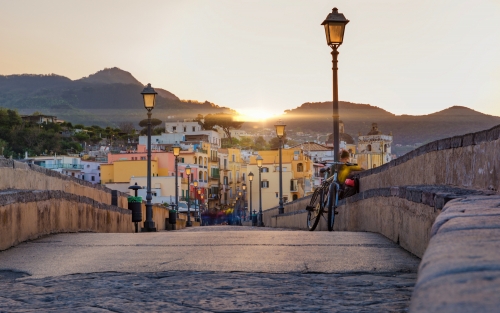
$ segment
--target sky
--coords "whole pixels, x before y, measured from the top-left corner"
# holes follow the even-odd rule
[[[87,76],[105,68],[118,67],[129,72],[141,82],[170,91],[180,98],[212,102],[221,106],[229,107],[249,116],[267,117],[297,107],[306,102],[332,101],[331,49],[327,46],[322,22],[335,6],[350,21],[346,26],[344,42],[339,49],[339,100],[377,106],[395,114],[425,115],[457,105],[465,106],[486,114],[500,116],[500,0],[427,0],[413,1],[391,0],[171,0],[152,1],[114,0],[43,0],[0,0],[0,75],[53,73],[75,79]]]

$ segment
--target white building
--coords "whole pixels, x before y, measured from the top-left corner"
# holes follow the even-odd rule
[[[151,181],[152,203],[154,204],[169,203],[175,203],[175,176],[151,176]],[[138,196],[142,197],[144,201],[146,201],[147,189],[147,177],[131,177],[130,182],[130,186],[135,185],[135,183],[143,188],[138,190]],[[181,178],[178,178],[178,192],[179,198],[181,195]],[[129,193],[132,197],[134,195],[134,191],[129,189]]]
[[[81,163],[82,167],[81,174],[81,179],[82,179],[89,182],[93,184],[99,184],[100,182],[100,178],[101,174],[100,169],[101,162],[90,161],[86,161],[82,160]]]
[[[79,157],[75,156],[69,156],[63,155],[59,156],[55,155],[53,156],[43,156],[27,158],[26,157],[27,163],[33,164],[49,169],[56,171],[62,174],[82,179],[82,174],[83,166]]]

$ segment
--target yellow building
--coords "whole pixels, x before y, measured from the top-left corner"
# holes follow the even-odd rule
[[[282,181],[283,199],[284,203],[292,201],[303,197],[311,193],[311,183],[313,171],[313,162],[303,153],[302,149],[282,149]],[[261,176],[262,198],[262,209],[265,210],[279,205],[279,154],[278,150],[271,150],[267,151],[258,151],[258,154],[263,158],[263,162]],[[259,206],[259,169],[256,162],[257,155],[250,156],[250,160],[246,170],[248,175],[251,171],[254,176],[252,184],[252,210],[258,210]]]
[[[115,183],[129,183],[132,176],[147,176],[147,160],[118,160],[110,164],[101,164],[101,180],[102,184]],[[152,176],[158,176],[158,166],[156,160],[152,160],[151,165],[151,170]]]

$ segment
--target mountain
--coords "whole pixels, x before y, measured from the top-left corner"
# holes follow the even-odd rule
[[[366,135],[370,131],[372,123],[377,123],[379,129],[385,134],[393,133],[394,144],[407,145],[413,145],[419,143],[424,143],[439,139],[483,130],[500,124],[500,117],[483,114],[463,106],[455,106],[436,113],[420,116],[402,115],[398,116],[375,106],[340,101],[339,106],[340,120],[344,121],[345,132],[356,138],[358,134]],[[323,102],[321,103],[305,103],[292,110],[287,110],[281,118],[287,122],[287,128],[305,131],[322,132],[331,132],[332,126],[332,102]]]
[[[131,73],[122,70],[116,67],[111,68],[106,68],[88,76],[77,80],[77,82],[91,83],[96,84],[129,84],[133,85],[144,86],[134,77],[133,77]]]
[[[107,126],[116,126],[121,122],[132,122],[136,124],[147,116],[140,93],[145,86],[130,73],[115,67],[102,70],[83,78],[74,81],[66,77],[54,74],[46,75],[33,75],[29,74],[0,76],[0,107],[15,109],[21,114],[31,114],[36,111],[49,115],[54,115],[61,119],[77,124]],[[377,123],[380,130],[385,134],[392,132],[395,145],[411,145],[428,142],[438,139],[487,129],[500,123],[500,117],[486,115],[468,108],[456,106],[431,114],[419,116],[403,115],[398,116],[376,106],[340,101],[339,106],[340,119],[344,122],[345,132],[356,139],[358,134],[366,134],[371,128],[372,123]],[[162,120],[192,118],[200,114],[205,115],[210,113],[227,112],[235,112],[228,108],[220,107],[208,101],[181,100],[171,92],[161,88],[155,88],[158,95],[152,117]],[[328,134],[332,128],[332,102],[318,102],[316,103],[305,103],[294,109],[285,111],[281,117],[287,124],[287,130]],[[273,127],[274,119],[266,122],[245,123],[242,128],[249,130],[253,128]]]
[[[36,111],[49,115],[54,115],[63,120],[86,125],[115,126],[124,121],[137,123],[146,117],[146,112],[143,106],[141,91],[145,86],[130,73],[115,67],[102,70],[83,78],[74,81],[66,77],[54,74],[46,75],[32,75],[28,74],[18,75],[0,76],[0,107],[15,109],[21,114],[31,114]],[[196,101],[182,101],[172,93],[162,88],[154,88],[158,93],[155,109],[153,111],[153,117],[164,120],[174,117],[180,120],[186,118],[192,118],[199,114],[204,114],[232,111],[208,102],[200,103]]]

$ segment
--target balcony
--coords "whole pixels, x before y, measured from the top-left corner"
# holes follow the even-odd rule
[[[83,165],[79,164],[66,163],[48,164],[43,163],[37,164],[35,161],[35,164],[48,169],[64,169],[81,170],[83,169]]]

